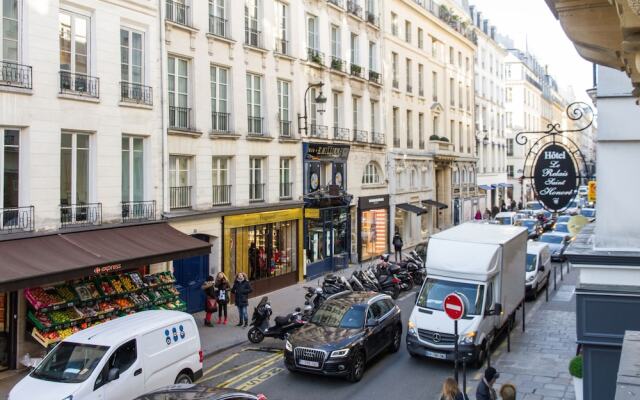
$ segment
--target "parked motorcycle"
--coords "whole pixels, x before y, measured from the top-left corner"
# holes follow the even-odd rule
[[[371,282],[375,283],[378,287],[378,292],[384,293],[390,295],[394,300],[398,298],[401,290],[400,285],[401,281],[394,275],[390,274],[388,270],[383,271],[378,269],[374,267],[370,267],[370,268],[366,270],[366,274],[369,278]]]
[[[380,263],[376,267],[376,275],[392,275],[396,277],[400,280],[400,289],[403,291],[408,291],[412,289],[414,285],[413,277],[408,270],[407,266],[408,262],[397,263],[389,261],[390,255],[388,254],[384,254],[380,256]]]
[[[333,274],[330,274],[325,276],[322,286],[323,292],[330,295],[346,291],[353,291],[352,287],[348,280],[342,276],[338,276]]]
[[[253,343],[261,343],[265,337],[271,337],[283,340],[292,332],[305,324],[300,308],[296,308],[295,312],[289,314],[285,316],[275,316],[275,325],[270,326],[270,318],[272,314],[272,309],[267,297],[263,297],[260,302],[255,308],[252,316],[251,327],[247,334],[249,341]]]

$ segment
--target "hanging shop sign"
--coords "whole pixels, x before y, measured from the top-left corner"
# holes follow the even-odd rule
[[[557,143],[553,143],[540,150],[533,166],[533,176],[534,190],[536,191],[538,199],[547,209],[554,211],[559,211],[565,209],[576,195],[576,190],[578,186],[578,175],[576,167],[576,162],[570,151],[562,145]]]
[[[595,202],[596,200],[596,181],[589,181],[588,184],[588,201],[591,202]]]
[[[348,157],[350,148],[349,145],[341,145],[318,143],[303,143],[303,154],[305,160],[337,160],[335,159],[346,160]]]

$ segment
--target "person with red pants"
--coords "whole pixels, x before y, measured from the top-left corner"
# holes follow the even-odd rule
[[[206,280],[202,286],[202,290],[204,291],[206,298],[205,304],[206,314],[204,322],[204,326],[213,327],[211,320],[212,315],[216,310],[212,309],[210,304],[214,302],[210,300],[216,300],[216,296],[215,283],[214,277],[210,275]]]

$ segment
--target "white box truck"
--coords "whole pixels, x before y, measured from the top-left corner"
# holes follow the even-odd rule
[[[443,311],[443,299],[451,293],[457,293],[466,299],[466,313],[459,321],[459,357],[481,365],[485,360],[489,347],[502,328],[515,319],[516,310],[523,305],[525,297],[525,271],[527,240],[527,228],[514,226],[472,223],[466,223],[431,236],[429,243],[426,264],[428,275],[419,293],[408,323],[407,349],[412,356],[422,356],[453,361],[455,344],[454,323]]]

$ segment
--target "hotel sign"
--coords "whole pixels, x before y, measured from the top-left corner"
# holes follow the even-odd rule
[[[547,209],[551,211],[559,211],[565,209],[576,195],[576,190],[578,186],[576,163],[572,153],[565,147],[556,143],[547,146],[540,151],[533,166],[533,179],[534,187],[538,200]]]

